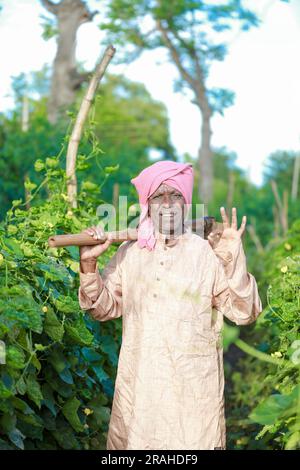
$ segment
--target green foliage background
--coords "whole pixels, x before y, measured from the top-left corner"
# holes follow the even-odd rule
[[[120,322],[97,323],[79,309],[77,293],[78,289],[79,254],[77,247],[63,248],[48,248],[47,238],[52,234],[79,232],[94,220],[94,191],[81,190],[79,196],[80,209],[69,211],[67,203],[65,173],[59,158],[51,157],[44,163],[36,162],[36,168],[44,174],[41,186],[47,185],[48,199],[35,204],[36,192],[40,188],[31,187],[32,198],[30,210],[26,210],[21,200],[15,200],[0,227],[0,338],[6,346],[6,364],[0,365],[0,449],[82,449],[105,448],[105,443],[120,342]],[[100,270],[116,248],[111,247],[99,263]]]
[[[267,449],[271,450],[282,449],[291,450],[300,448],[300,307],[300,219],[294,222],[285,239],[278,241],[266,252],[263,262],[264,268],[259,279],[259,285],[260,291],[266,291],[266,297],[265,308],[255,324],[247,331],[246,338],[247,342],[255,346],[257,350],[268,354],[277,359],[277,365],[258,360],[250,354],[242,356],[234,367],[227,363],[226,369],[229,387],[227,391],[228,405],[229,447],[237,449]]]

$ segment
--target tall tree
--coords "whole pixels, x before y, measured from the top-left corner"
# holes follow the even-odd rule
[[[96,12],[91,13],[85,2],[81,0],[61,0],[58,4],[48,0],[41,0],[42,4],[50,13],[54,15],[55,29],[57,40],[57,50],[53,66],[53,70],[48,108],[48,116],[49,122],[54,123],[57,121],[60,111],[66,108],[74,102],[76,90],[80,87],[81,83],[87,79],[88,74],[78,72],[75,58],[76,42],[76,35],[79,27],[83,24],[92,20]],[[49,35],[49,27],[48,29],[48,37]]]
[[[199,108],[202,117],[201,130],[201,145],[198,152],[198,158],[200,173],[199,196],[203,202],[208,203],[212,199],[213,191],[213,172],[211,142],[211,118],[215,112],[221,112],[233,102],[233,93],[224,89],[210,89],[207,84],[209,69],[212,62],[223,60],[227,52],[227,48],[223,33],[236,27],[246,30],[258,24],[258,20],[255,14],[243,6],[242,0],[230,0],[218,3],[205,0],[108,0],[106,4],[105,19],[99,27],[108,32],[107,41],[124,46],[124,55],[119,61],[129,62],[135,59],[145,50],[164,48],[168,51],[171,61],[177,68],[179,77],[175,84],[177,91],[182,91],[186,88],[193,92],[192,102]]]

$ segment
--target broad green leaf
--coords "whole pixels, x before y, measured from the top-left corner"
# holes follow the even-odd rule
[[[57,373],[59,374],[65,369],[68,364],[66,357],[63,354],[61,350],[55,349],[57,350],[53,350],[52,353],[48,356],[48,360],[52,365]]]
[[[37,414],[29,415],[24,415],[20,413],[18,413],[18,427],[21,432],[27,437],[34,440],[38,440],[42,441],[43,439],[43,432],[44,426],[43,421]]]
[[[263,425],[269,425],[274,424],[277,419],[288,409],[291,407],[294,399],[292,395],[287,395],[275,394],[270,396],[257,406],[252,412],[249,417],[253,421]]]
[[[66,284],[64,285],[69,285],[71,281],[70,275],[67,269],[62,264],[54,263],[56,264],[51,263],[47,264],[43,263],[38,263],[37,262],[36,267],[40,269],[44,274],[45,279],[52,281],[60,281],[64,283]]]
[[[299,449],[300,447],[300,432],[298,431],[293,433],[292,433],[288,439],[285,446],[285,450],[290,450]]]
[[[95,350],[91,348],[83,347],[81,350],[83,357],[89,362],[98,362],[102,360],[103,358],[104,357],[95,351]]]
[[[15,408],[21,411],[22,413],[27,414],[34,414],[34,412],[25,401],[15,396],[11,398],[11,401]]]
[[[110,379],[107,373],[104,371],[102,366],[98,365],[92,365],[92,368],[96,375],[98,379],[101,384],[104,384],[104,382],[110,380]]]
[[[39,373],[42,367],[40,362],[36,354],[33,354],[32,359],[31,357],[31,362],[37,370]]]
[[[22,434],[22,433],[19,429],[15,428],[8,434],[9,438],[13,444],[17,447],[22,450],[24,450],[24,442],[23,442],[26,436]]]
[[[89,346],[93,341],[93,336],[87,328],[82,317],[81,317],[72,324],[66,322],[65,325],[65,329],[67,333],[69,338],[76,343],[85,346]]]
[[[22,349],[15,346],[9,346],[6,350],[6,361],[7,365],[13,368],[18,369],[23,369],[25,366],[25,357],[24,353]]]
[[[13,395],[13,393],[6,387],[4,385],[0,379],[0,399],[6,399]]]
[[[224,323],[223,330],[222,329],[223,347],[223,348],[226,353],[228,349],[231,344],[235,342],[235,341],[239,336],[240,331],[238,327],[230,326],[228,324]]]
[[[68,368],[66,368],[61,372],[59,374],[60,377],[65,383],[70,384],[74,384],[73,376]]]
[[[118,362],[118,358],[117,347],[116,343],[113,337],[108,335],[101,336],[100,349],[108,355],[111,362],[114,366],[117,366]]]
[[[16,387],[17,391],[20,395],[24,395],[26,393],[27,387],[24,379],[23,376],[21,376],[16,383]]]
[[[67,296],[60,296],[60,298],[54,300],[55,305],[58,310],[64,313],[74,313],[79,311],[79,307],[78,302],[73,300],[71,297]]]
[[[29,397],[38,407],[39,409],[41,406],[41,401],[43,400],[43,396],[41,390],[40,384],[37,381],[34,375],[30,374],[25,380],[26,384],[27,393]]]
[[[62,340],[64,333],[64,328],[62,324],[58,319],[55,313],[51,307],[48,307],[48,311],[45,315],[44,322],[44,330],[53,341],[55,341],[59,342]]]
[[[46,406],[55,417],[57,414],[57,412],[55,400],[53,395],[53,391],[49,384],[45,383],[42,386],[42,393],[44,398],[42,402],[42,404]]]
[[[61,423],[58,419],[57,429],[56,431],[52,431],[51,433],[57,441],[60,448],[68,450],[71,449],[79,450],[81,447],[78,441],[75,436],[73,428],[68,424],[68,426],[67,427],[66,423]]]
[[[21,259],[24,257],[23,252],[19,244],[16,240],[12,239],[3,239],[3,241],[5,245],[16,258]]]
[[[84,430],[83,425],[80,421],[77,413],[79,406],[80,408],[81,402],[75,397],[70,398],[65,404],[62,409],[62,411],[64,415],[71,425],[76,432],[81,432]]]
[[[68,384],[61,380],[59,376],[57,376],[53,369],[48,368],[45,372],[46,378],[49,386],[58,393],[60,397],[68,398],[74,395],[74,388],[72,385]]]
[[[4,413],[2,417],[0,419],[0,428],[2,432],[3,433],[7,434],[13,430],[15,428],[16,424],[16,416],[17,415],[13,414]]]

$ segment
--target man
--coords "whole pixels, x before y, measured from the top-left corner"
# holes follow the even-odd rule
[[[217,244],[215,239],[205,240],[184,227],[184,220],[192,200],[193,170],[191,165],[162,160],[146,168],[131,181],[137,189],[142,209],[138,229],[138,240],[123,242],[100,275],[96,263],[97,257],[107,249],[111,242],[81,249],[81,264],[79,298],[81,308],[88,311],[97,321],[106,321],[122,316],[122,340],[106,449],[113,450],[130,449],[197,450],[226,448],[226,432],[225,428],[223,355],[221,335],[224,315],[238,325],[245,325],[254,321],[262,310],[256,282],[252,274],[248,273],[241,238],[246,226],[246,216],[238,230],[236,209],[232,209],[232,220],[230,225],[225,209],[221,209],[224,230]],[[101,229],[93,227],[85,231],[96,238],[102,235]]]

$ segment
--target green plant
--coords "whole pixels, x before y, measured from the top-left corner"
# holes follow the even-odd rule
[[[229,423],[231,435],[231,447],[239,448],[300,449],[300,287],[300,220],[296,220],[287,234],[286,239],[278,241],[267,253],[264,262],[264,274],[261,281],[268,285],[266,299],[266,305],[250,334],[247,338],[247,342],[257,344],[257,349],[270,355],[274,359],[274,364],[258,361],[250,356],[244,356],[239,360],[238,368],[231,377],[231,392],[229,408],[233,413],[233,418]],[[241,419],[243,426],[238,428]]]
[[[78,233],[84,228],[97,222],[95,215],[95,203],[100,203],[98,188],[85,182],[78,196],[79,209],[69,210],[66,192],[65,172],[60,158],[64,151],[64,146],[59,156],[36,161],[35,170],[45,174],[39,188],[34,184],[26,183],[31,203],[30,210],[25,210],[23,200],[15,200],[0,228],[0,337],[2,348],[5,348],[5,364],[0,363],[0,449],[82,449],[105,448],[106,435],[120,340],[121,325],[119,321],[100,323],[81,311],[78,304],[79,253],[77,247],[61,248],[49,248],[47,242],[49,236],[54,233]],[[100,270],[116,248],[111,247],[101,259],[99,266]],[[49,194],[46,201],[34,197],[44,186]],[[86,168],[88,157],[80,156],[77,166]],[[108,167],[107,175],[112,172]]]

